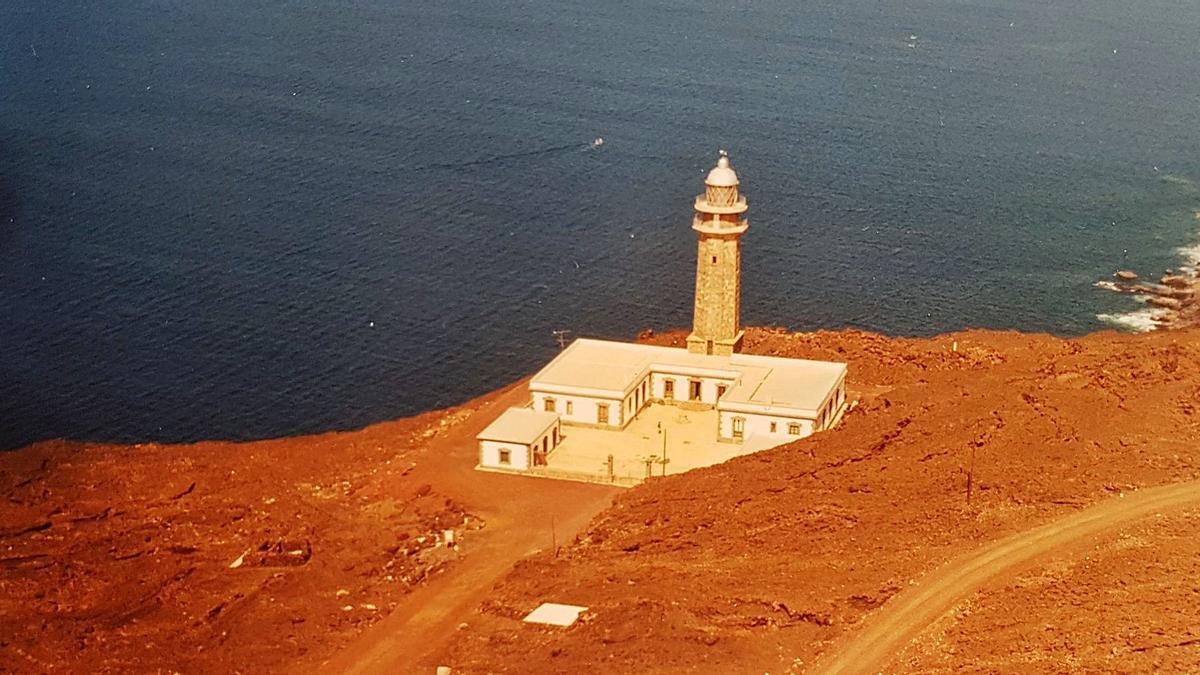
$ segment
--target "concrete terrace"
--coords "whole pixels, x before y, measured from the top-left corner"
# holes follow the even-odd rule
[[[650,404],[622,431],[587,427],[562,426],[563,436],[558,447],[549,453],[547,466],[524,471],[510,471],[480,467],[485,470],[616,485],[631,486],[643,482],[647,475],[647,459],[653,476],[663,476],[664,466],[662,461],[664,438],[659,428],[666,429],[666,474],[671,475],[722,463],[734,457],[751,453],[779,444],[779,439],[748,437],[741,443],[718,442],[716,434],[718,413],[715,409],[689,410],[674,405]],[[608,457],[611,453],[614,459],[613,480],[608,477]]]

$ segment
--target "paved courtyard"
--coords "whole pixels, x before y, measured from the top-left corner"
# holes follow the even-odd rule
[[[714,409],[695,411],[667,405],[651,404],[640,412],[634,421],[622,431],[614,431],[563,425],[563,438],[558,447],[548,455],[548,474],[569,474],[581,480],[590,479],[606,483],[608,456],[613,455],[613,473],[619,482],[639,482],[647,477],[647,468],[657,476],[672,474],[721,463],[733,457],[764,449],[779,442],[760,444],[750,437],[744,445],[717,441],[718,412]],[[660,429],[665,430],[665,451],[667,462],[663,464],[664,436]]]

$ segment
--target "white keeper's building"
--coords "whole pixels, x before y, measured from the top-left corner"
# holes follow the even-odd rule
[[[707,175],[705,194],[696,197],[693,229],[699,234],[694,324],[685,349],[578,338],[532,378],[529,385],[530,401],[525,407],[509,409],[479,435],[479,468],[532,472],[551,463],[554,452],[573,426],[622,431],[649,405],[668,405],[690,410],[716,410],[713,439],[761,450],[828,429],[840,419],[846,405],[846,364],[840,363],[740,354],[743,335],[740,325],[740,238],[748,228],[746,199],[739,194],[739,181],[723,152],[715,168]]]
[[[557,415],[563,424],[598,426],[617,430],[625,428],[644,407],[652,402],[687,407],[715,408],[719,413],[715,436],[722,441],[741,442],[749,435],[776,436],[782,441],[826,429],[840,411],[845,401],[846,364],[741,354],[723,356],[693,354],[684,349],[579,338],[536,375],[530,383],[532,410]]]

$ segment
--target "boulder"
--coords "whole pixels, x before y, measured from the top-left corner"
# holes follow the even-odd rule
[[[1121,281],[1133,281],[1138,279],[1138,275],[1134,272],[1129,270],[1122,270],[1115,272],[1113,276],[1117,279]]]
[[[1162,277],[1161,282],[1164,285],[1172,288],[1181,289],[1189,288],[1194,284],[1193,280],[1181,275],[1170,275]]]

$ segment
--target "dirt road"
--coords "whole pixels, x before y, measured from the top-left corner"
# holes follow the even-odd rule
[[[469,624],[471,613],[487,596],[490,587],[519,560],[537,551],[568,543],[595,515],[609,505],[621,488],[480,472],[473,470],[477,448],[476,435],[504,409],[527,402],[526,381],[520,381],[497,395],[446,435],[436,439],[417,462],[411,481],[433,485],[437,492],[452,498],[486,523],[486,528],[469,536],[461,545],[462,558],[412,592],[392,613],[323,667],[323,672],[360,674],[435,671],[434,655],[463,622]]]
[[[1200,503],[1200,480],[1126,493],[1050,524],[1009,537],[950,563],[921,581],[915,588],[897,595],[864,622],[863,628],[816,664],[810,671],[816,673],[875,673],[884,671],[892,660],[925,628],[983,586],[999,577],[1012,575],[1022,566],[1041,556],[1086,543],[1093,537],[1156,513],[1192,507]]]

